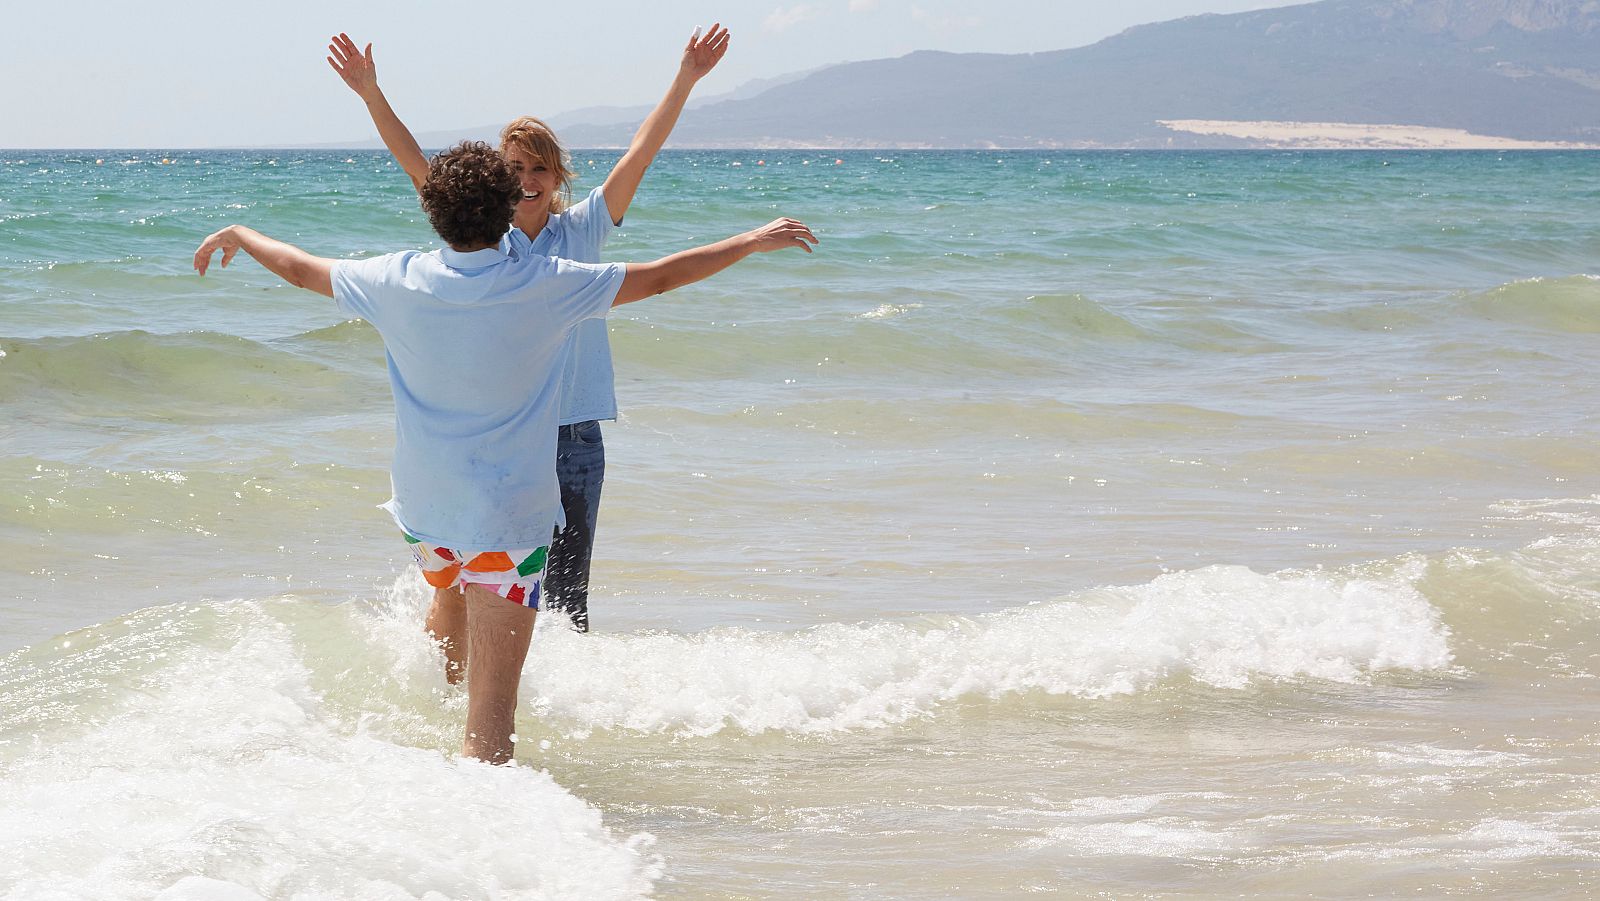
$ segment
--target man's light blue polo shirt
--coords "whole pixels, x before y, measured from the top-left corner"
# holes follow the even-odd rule
[[[447,248],[427,253],[408,251],[360,261],[340,261],[331,270],[335,300],[340,311],[372,322],[384,340],[396,413],[396,442],[392,472],[394,498],[386,505],[402,529],[429,544],[483,551],[537,548],[550,544],[554,527],[564,523],[555,470],[561,355],[571,333],[582,322],[606,315],[626,274],[623,265],[593,265],[491,248],[464,254]]]
[[[603,319],[586,321],[576,328],[568,342],[562,364],[562,397],[559,425],[600,419],[615,420],[618,412],[614,383],[614,371],[606,323]],[[597,187],[582,201],[558,214],[551,214],[543,231],[531,239],[519,229],[512,229],[501,244],[502,249],[519,255],[536,254],[587,263],[599,263],[601,249],[615,227],[604,196],[603,187]]]

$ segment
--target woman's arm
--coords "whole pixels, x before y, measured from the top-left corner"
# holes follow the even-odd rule
[[[678,73],[664,98],[643,122],[626,152],[613,169],[603,185],[604,196],[614,225],[620,225],[646,171],[672,131],[695,84],[713,69],[727,51],[729,44],[729,32],[715,23],[703,38],[696,32],[686,47]]]
[[[419,192],[428,177],[428,161],[411,132],[398,118],[378,85],[371,43],[362,53],[345,33],[330,39],[328,62],[346,83],[366,104],[370,115],[384,143]]]

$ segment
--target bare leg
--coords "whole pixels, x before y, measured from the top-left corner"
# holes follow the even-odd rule
[[[461,589],[435,589],[433,600],[426,618],[426,627],[431,637],[440,642],[446,658],[445,675],[449,684],[459,684],[465,675],[469,649],[467,629],[467,605]]]
[[[519,681],[527,654],[537,611],[507,600],[480,586],[468,585],[465,590],[468,640],[472,651],[468,665],[468,711],[463,754],[497,765],[512,760],[514,747],[510,737],[513,731]]]

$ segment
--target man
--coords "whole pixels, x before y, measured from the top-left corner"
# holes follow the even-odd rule
[[[445,649],[447,677],[468,679],[468,711],[463,753],[495,764],[511,761],[517,688],[531,637],[551,535],[563,519],[555,469],[561,350],[572,329],[612,308],[704,279],[750,255],[794,246],[810,251],[817,240],[804,224],[785,218],[741,235],[643,264],[585,264],[499,249],[523,189],[500,155],[485,144],[469,141],[433,158],[420,198],[430,223],[448,247],[429,253],[410,251],[359,261],[324,259],[236,224],[209,236],[195,252],[194,267],[203,276],[218,249],[225,267],[240,249],[293,285],[334,298],[341,311],[370,321],[384,339],[396,409],[396,441],[389,508],[430,584],[457,603],[435,603],[427,625]]]
[[[572,172],[569,155],[547,124],[528,115],[513,120],[501,132],[500,152],[522,180],[523,194],[504,240],[521,253],[535,253],[579,262],[600,263],[607,238],[621,224],[650,165],[672,131],[696,84],[716,67],[729,48],[729,32],[715,23],[703,38],[698,28],[684,48],[676,76],[658,106],[645,118],[627,149],[601,184],[576,203],[569,202]],[[590,319],[572,331],[566,346],[556,464],[566,523],[551,542],[543,592],[547,609],[564,612],[579,632],[589,629],[588,593],[591,558],[606,467],[601,421],[616,419],[618,410],[607,324],[603,319]],[[379,87],[371,43],[362,52],[347,33],[330,38],[328,63],[362,100],[383,142],[419,191],[428,177],[428,160]],[[518,89],[550,81],[540,75],[547,61],[537,52],[515,56],[515,63],[528,78],[517,79]],[[451,602],[446,592],[436,592],[435,610]]]

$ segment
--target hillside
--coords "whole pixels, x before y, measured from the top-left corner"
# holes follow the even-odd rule
[[[1173,120],[1271,121],[1422,126],[1532,141],[1600,142],[1600,0],[1326,0],[1320,3],[1231,15],[1207,15],[1141,26],[1084,48],[1022,55],[917,52],[900,58],[836,65],[750,95],[704,105],[684,115],[670,147],[1157,147],[1244,146],[1261,141],[1177,131],[1161,123]],[[570,113],[559,118],[563,138],[574,147],[625,146],[640,115],[586,118]]]

